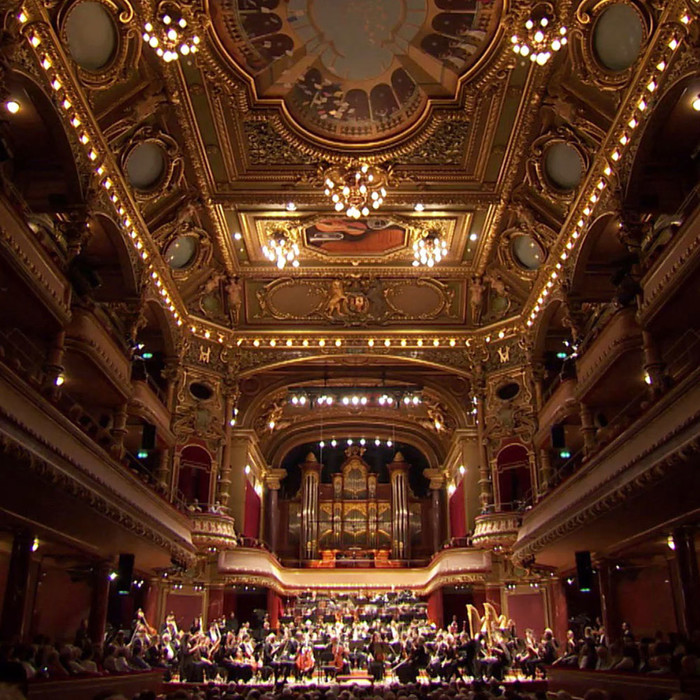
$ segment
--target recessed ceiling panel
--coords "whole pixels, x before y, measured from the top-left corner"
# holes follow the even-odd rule
[[[349,1],[325,0],[212,0],[214,27],[231,60],[253,79],[257,99],[281,99],[296,125],[317,136],[343,142],[362,143],[391,138],[419,122],[432,98],[455,99],[460,77],[466,75],[494,40],[503,5],[499,0],[487,3],[470,0],[360,0]]]

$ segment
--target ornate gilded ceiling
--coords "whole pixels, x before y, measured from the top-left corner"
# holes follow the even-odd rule
[[[285,118],[300,131],[335,144],[364,144],[395,138],[403,139],[420,124],[424,125],[434,103],[454,104],[462,79],[474,67],[493,41],[502,15],[501,2],[482,3],[475,0],[361,0],[352,1],[317,0],[213,0],[209,3],[215,35],[225,55],[252,84],[256,104],[280,104]]]
[[[305,362],[318,374],[333,355],[366,358],[392,368],[398,359],[422,366],[438,366],[460,375],[501,370],[525,360],[523,335],[552,294],[571,278],[577,250],[597,218],[620,210],[620,183],[631,169],[641,134],[663,85],[680,81],[698,68],[691,41],[697,3],[612,0],[556,3],[555,10],[568,27],[569,42],[543,67],[514,52],[511,41],[537,3],[464,0],[194,0],[190,3],[113,0],[27,0],[15,18],[17,71],[7,85],[19,91],[28,82],[59,115],[92,208],[122,239],[124,254],[191,342],[184,357],[204,371],[227,371],[235,357],[236,371],[254,374],[262,367]],[[385,202],[369,216],[351,220],[335,212],[324,191],[323,170],[352,157],[384,167],[389,177]],[[197,51],[165,64],[141,35],[165,7],[177,6],[198,38]],[[279,230],[297,244],[299,266],[280,269],[263,255],[263,244]],[[413,244],[431,230],[445,240],[446,256],[432,268],[414,262]]]

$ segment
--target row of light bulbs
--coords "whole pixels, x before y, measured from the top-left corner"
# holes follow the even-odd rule
[[[183,317],[178,311],[166,285],[166,278],[160,274],[150,261],[151,257],[146,247],[146,238],[141,236],[135,222],[138,216],[128,197],[118,194],[118,180],[110,176],[105,160],[93,142],[88,130],[75,110],[70,97],[48,53],[38,54],[40,64],[46,73],[59,105],[66,115],[68,121],[75,131],[79,142],[84,147],[87,158],[94,164],[94,174],[98,177],[100,185],[106,192],[118,216],[123,229],[131,240],[139,256],[150,271],[150,277],[164,305],[169,311],[178,326],[183,326]],[[34,49],[38,50],[43,40],[34,28],[27,36],[29,43]],[[17,17],[21,24],[25,24],[30,20],[27,12],[23,7]]]
[[[394,443],[390,438],[384,441],[377,437],[374,441],[374,445],[378,447],[382,445],[382,441],[388,447],[392,447]],[[339,442],[336,438],[332,438],[327,445],[334,448],[338,446]],[[361,446],[367,445],[368,441],[363,437],[356,442]],[[354,443],[354,438],[347,438],[344,443],[348,446],[352,446]],[[318,442],[320,448],[326,447],[326,443],[323,439]]]
[[[365,406],[374,403],[380,406],[397,406],[402,403],[406,406],[419,406],[422,402],[420,395],[416,394],[406,394],[399,398],[391,394],[384,393],[377,395],[358,394],[356,393],[339,396],[335,396],[332,394],[323,394],[314,399],[303,394],[294,394],[290,396],[289,401],[293,406],[304,407],[307,405],[312,406],[315,404],[323,406],[331,406],[336,402],[345,406]]]
[[[425,348],[434,347],[456,347],[460,345],[467,347],[472,346],[473,338],[459,339],[454,337],[412,338],[349,338],[321,338],[317,340],[306,338],[274,338],[267,340],[256,338],[252,339],[239,337],[236,342],[236,346],[271,347],[283,347],[292,348],[317,346],[322,348],[335,346],[339,348],[343,346],[357,347],[365,345],[370,348],[379,347]],[[483,340],[487,343],[503,339],[507,336],[505,330],[501,330],[497,333],[487,335]],[[192,326],[190,330],[194,333],[201,333],[207,339],[212,337],[212,332]],[[223,342],[223,336],[219,335],[219,342]]]
[[[565,262],[570,256],[580,241],[587,226],[591,222],[603,192],[609,185],[614,175],[613,168],[608,162],[604,167],[602,173],[587,192],[581,199],[579,217],[570,234],[554,270],[550,271],[547,280],[538,297],[526,321],[528,327],[532,326],[540,311],[544,308],[546,300],[552,290]],[[658,88],[658,79],[668,67],[668,62],[680,45],[680,39],[674,35],[668,41],[664,57],[655,65],[654,74],[640,90],[633,113],[623,128],[609,154],[610,161],[618,163],[631,143],[633,132],[637,129],[649,107],[648,101]],[[688,25],[691,20],[688,14],[684,14],[679,18],[682,24]],[[571,221],[576,217],[572,214]]]

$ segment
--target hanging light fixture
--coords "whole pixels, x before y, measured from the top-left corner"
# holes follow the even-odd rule
[[[413,266],[425,265],[431,267],[440,262],[447,254],[447,243],[438,230],[431,230],[413,243],[414,257]]]
[[[178,59],[180,55],[187,56],[197,52],[200,39],[193,31],[180,6],[174,2],[161,2],[158,7],[153,19],[145,23],[142,36],[144,41],[167,63]]]
[[[324,191],[333,203],[336,212],[344,212],[346,216],[356,219],[368,216],[372,210],[378,209],[386,196],[386,187],[389,177],[389,172],[376,165],[358,161],[352,161],[344,165],[340,164],[332,165],[323,172]]]
[[[554,53],[558,52],[568,42],[566,26],[556,21],[554,10],[550,3],[540,3],[533,8],[520,34],[514,34],[511,38],[514,52],[524,57],[529,57],[531,61],[541,66],[545,65]]]
[[[262,251],[266,258],[275,263],[279,269],[283,269],[288,262],[294,267],[299,267],[299,262],[298,257],[299,253],[299,249],[298,245],[289,232],[282,229],[276,229],[269,234],[267,244],[262,246]]]

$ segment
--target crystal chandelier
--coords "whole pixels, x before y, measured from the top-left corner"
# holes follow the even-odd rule
[[[413,245],[414,255],[413,266],[426,265],[432,268],[435,264],[440,262],[447,254],[447,244],[438,231],[429,231],[422,237],[415,241]]]
[[[535,6],[524,25],[523,37],[516,34],[511,37],[514,52],[524,57],[529,56],[530,60],[542,66],[546,64],[553,54],[560,50],[567,42],[567,27],[556,22],[553,10],[549,3],[542,3]]]
[[[153,20],[145,23],[144,27],[143,40],[167,63],[178,59],[180,55],[185,56],[196,53],[200,40],[198,36],[192,32],[182,11],[176,3],[166,2],[160,4]]]
[[[344,165],[332,165],[323,174],[326,196],[330,197],[337,212],[344,212],[348,217],[356,219],[368,216],[371,210],[376,209],[381,205],[386,195],[386,186],[389,176],[388,172],[378,166],[358,161],[353,161]]]
[[[268,235],[268,240],[267,245],[263,245],[262,250],[266,258],[275,263],[279,269],[283,269],[288,262],[294,267],[299,267],[299,262],[298,258],[299,252],[299,247],[288,232],[280,229],[274,231]]]

